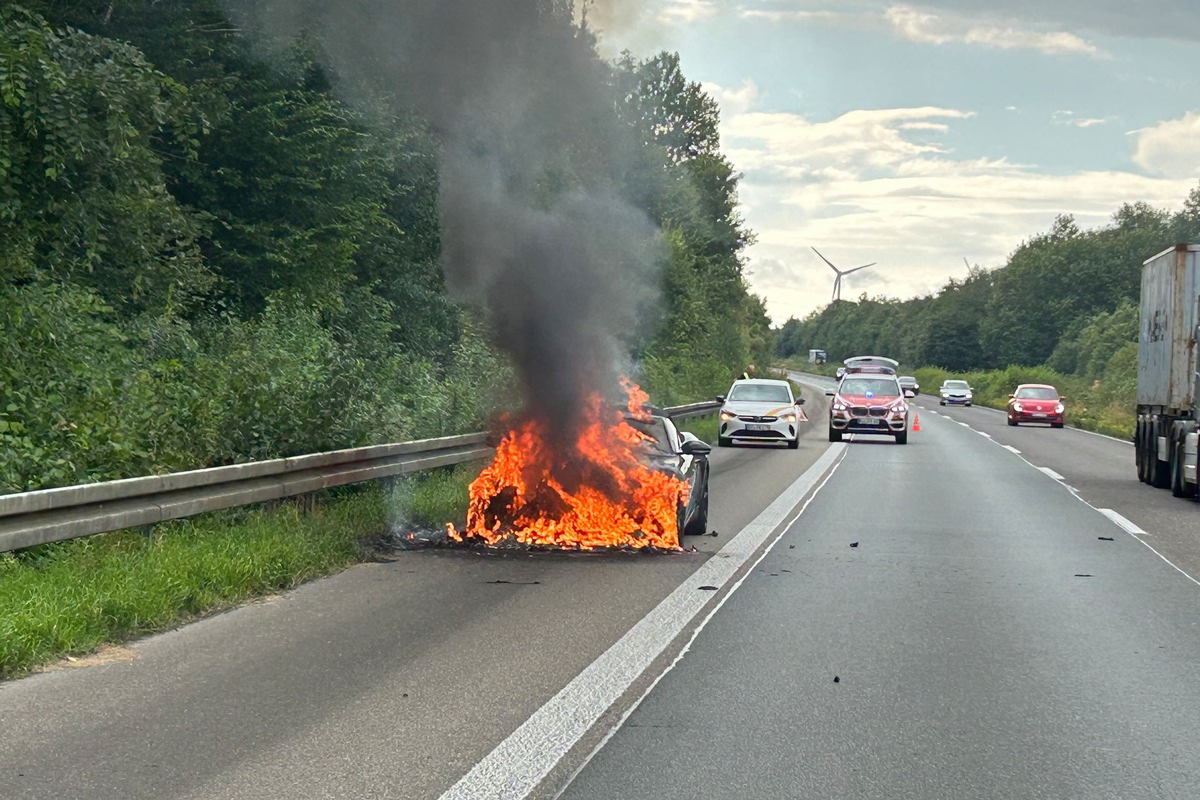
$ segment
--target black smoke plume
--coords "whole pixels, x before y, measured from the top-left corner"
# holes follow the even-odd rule
[[[317,41],[346,92],[367,88],[375,96],[391,96],[427,117],[440,143],[440,211],[445,279],[451,295],[481,311],[495,334],[495,344],[512,356],[523,388],[527,412],[549,424],[554,444],[574,443],[585,398],[596,390],[612,395],[628,338],[654,305],[660,249],[656,229],[645,215],[618,196],[637,144],[617,118],[606,65],[596,57],[589,32],[576,24],[579,12],[563,0],[262,0],[237,15],[276,40],[303,34]]]

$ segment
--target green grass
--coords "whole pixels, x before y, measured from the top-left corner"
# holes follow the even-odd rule
[[[367,538],[384,532],[392,519],[402,518],[428,526],[465,517],[466,484],[478,471],[478,465],[423,472],[397,481],[391,491],[374,484],[261,508],[232,510],[158,525],[151,533],[129,530],[0,555],[0,678],[13,678],[67,655],[84,656],[102,645],[168,629],[193,618],[238,605],[256,597],[291,588],[375,556]]]
[[[681,420],[677,425],[680,430],[692,433],[702,440],[710,444],[715,444],[718,434],[718,421],[715,415]]]
[[[390,495],[389,505],[393,512],[393,521],[402,526],[431,528],[438,527],[447,522],[453,522],[461,526],[465,521],[468,502],[467,490],[470,482],[478,476],[483,466],[482,461],[448,468],[417,473],[396,481]]]

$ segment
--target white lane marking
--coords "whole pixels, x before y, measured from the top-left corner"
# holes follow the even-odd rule
[[[1099,508],[1098,511],[1107,517],[1124,530],[1129,533],[1136,536],[1144,536],[1151,535],[1113,509]]]
[[[976,431],[978,434],[988,439],[992,439],[991,435],[985,432],[981,431]]]
[[[1002,445],[1003,448],[1015,454],[1020,455],[1021,451],[1014,447],[1010,445]]]
[[[1105,439],[1133,447],[1133,442],[1126,439],[1122,439],[1105,434],[1078,428],[1071,426],[1066,427],[1071,430]]]
[[[1166,563],[1192,582],[1200,586],[1200,581],[1169,560],[1168,558],[1158,551],[1140,536],[1151,536],[1123,517],[1110,509],[1099,509],[1080,498],[1081,501],[1113,520],[1120,527],[1132,536],[1137,541],[1145,546]],[[1116,518],[1120,519],[1140,532],[1140,535],[1130,530]]]
[[[1104,515],[1133,537],[1137,541],[1149,549],[1164,562],[1192,582],[1200,586],[1200,581],[1174,563],[1151,545],[1143,538],[1154,535],[1143,530],[1112,509],[1101,509],[1087,501],[1077,490],[1063,483],[1066,488],[1081,502]],[[1060,482],[1064,479],[1052,470],[1034,465],[1021,455],[1022,460]],[[1110,439],[1114,438],[1076,428],[1068,428],[1078,431]],[[1116,438],[1115,441],[1123,441]]]
[[[696,628],[688,642],[676,657],[625,712],[620,719],[603,738],[555,795],[553,800],[558,800],[578,777],[586,767],[622,727],[663,678],[677,665],[690,650],[702,631],[729,599],[754,572],[758,565],[766,557],[802,516],[819,493],[829,481],[842,462],[838,461],[796,514],[770,543],[766,547],[750,568],[733,586]]]
[[[970,429],[971,427],[968,423],[960,421],[957,423],[963,427]]]
[[[700,585],[724,586],[749,559],[812,488],[818,484],[847,448],[833,443],[821,457],[758,516],[618,640],[557,693],[441,796],[443,800],[486,798],[516,800],[527,797],[612,704],[645,672],[686,626],[694,620],[706,604],[697,596]]]

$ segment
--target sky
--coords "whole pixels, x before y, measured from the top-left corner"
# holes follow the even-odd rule
[[[741,212],[757,240],[746,252],[749,281],[777,325],[820,309],[830,301],[835,273],[810,249],[814,247],[842,270],[877,261],[843,280],[843,299],[883,296],[904,299],[937,292],[951,279],[965,279],[969,265],[1000,268],[1021,242],[1049,230],[1057,214],[1071,214],[1082,229],[1105,226],[1122,204],[1142,201],[1174,212],[1200,183],[1200,0],[924,0],[920,5],[878,0],[598,0],[590,13],[609,55],[626,48],[643,58],[662,50],[678,52],[685,73],[720,103],[722,148],[741,174]]]

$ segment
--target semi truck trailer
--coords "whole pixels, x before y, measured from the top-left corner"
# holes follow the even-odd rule
[[[1159,488],[1168,488],[1178,497],[1196,497],[1200,416],[1197,412],[1197,402],[1200,398],[1200,367],[1197,362],[1197,342],[1200,332],[1200,245],[1178,244],[1144,262],[1142,271],[1137,386],[1137,419],[1135,438],[1136,469],[1139,480]]]

